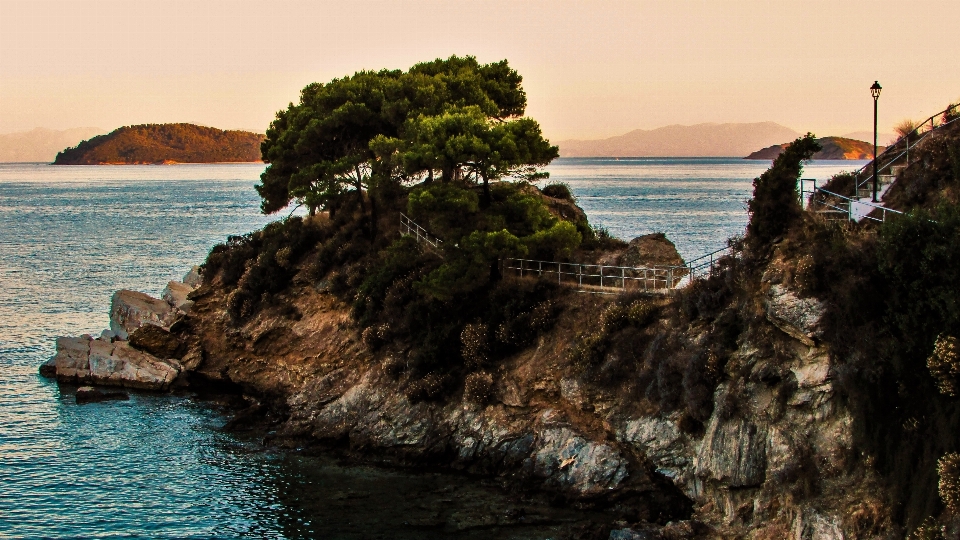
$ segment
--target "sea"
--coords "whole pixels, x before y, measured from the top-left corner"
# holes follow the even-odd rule
[[[158,295],[168,280],[180,278],[228,236],[250,232],[281,216],[262,216],[254,187],[265,165],[229,164],[146,166],[55,166],[44,164],[0,164],[0,538],[461,538],[551,538],[576,522],[594,518],[587,512],[561,511],[540,500],[507,494],[491,482],[438,471],[416,472],[349,462],[335,455],[265,450],[257,439],[223,430],[228,414],[220,403],[188,394],[131,393],[131,400],[76,405],[74,387],[40,377],[36,368],[53,354],[55,336],[95,334],[108,327],[109,296],[123,287]],[[728,158],[560,159],[549,166],[550,181],[567,183],[591,222],[626,240],[652,232],[665,232],[687,260],[725,246],[728,238],[744,231],[753,182],[771,163]],[[854,161],[815,161],[807,163],[803,177],[821,180],[864,164]]]

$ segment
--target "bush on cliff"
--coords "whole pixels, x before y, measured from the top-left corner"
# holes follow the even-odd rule
[[[821,147],[812,134],[808,134],[792,142],[774,161],[772,167],[754,180],[754,194],[748,205],[750,220],[748,224],[746,237],[750,247],[759,252],[775,239],[784,235],[790,227],[800,219],[802,211],[797,190],[797,183],[801,173],[803,161],[811,158]]]

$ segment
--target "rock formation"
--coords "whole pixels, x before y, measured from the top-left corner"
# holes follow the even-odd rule
[[[111,328],[95,339],[88,335],[77,337],[57,337],[56,342],[56,355],[40,367],[41,376],[56,377],[59,381],[80,384],[115,386],[151,390],[167,390],[184,369],[179,359],[186,359],[190,368],[195,367],[197,360],[195,356],[183,355],[180,341],[168,331],[170,326],[187,313],[192,302],[185,297],[196,287],[184,283],[171,281],[164,290],[164,301],[136,291],[120,290],[112,296],[110,316]],[[198,285],[201,281],[196,266],[183,279]]]

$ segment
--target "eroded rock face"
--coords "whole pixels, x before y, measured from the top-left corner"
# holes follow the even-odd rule
[[[539,447],[534,456],[534,470],[537,475],[565,490],[570,490],[582,495],[595,495],[618,488],[627,475],[627,464],[618,451],[608,445],[589,440],[568,428],[564,427],[543,430],[540,434]]]
[[[618,434],[618,440],[632,444],[645,454],[655,465],[657,472],[677,482],[682,481],[692,463],[691,452],[687,436],[682,433],[676,423],[668,419],[657,417],[642,417],[625,422]]]
[[[810,346],[814,344],[812,340],[816,335],[820,321],[825,313],[826,307],[822,302],[815,298],[800,298],[792,291],[781,284],[773,284],[770,289],[766,302],[766,312],[768,320],[786,333]]]
[[[77,338],[68,338],[62,337],[57,339],[57,352],[54,358],[57,379],[64,382],[125,387],[152,390],[166,390],[182,370],[179,363],[174,360],[161,360],[151,355],[132,348],[127,342],[120,341],[113,343],[84,336]]]
[[[111,330],[118,338],[125,340],[129,338],[129,334],[145,324],[151,324],[165,327],[170,325],[176,315],[173,307],[164,300],[154,298],[144,293],[128,290],[119,290],[113,296],[111,302],[110,318]]]
[[[766,450],[768,441],[766,428],[742,418],[735,418],[722,420],[715,414],[709,423],[696,460],[696,474],[701,478],[718,482],[733,488],[757,486],[764,482],[767,462]]]

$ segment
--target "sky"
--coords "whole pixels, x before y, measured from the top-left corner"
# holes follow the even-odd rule
[[[529,103],[526,114],[538,120],[549,139],[600,138],[673,124],[772,121],[821,136],[872,130],[873,101],[868,90],[875,79],[884,87],[879,104],[881,132],[904,118],[922,119],[960,100],[960,3],[956,0],[692,0],[568,1],[310,0],[0,0],[0,133],[93,126],[108,129],[140,123],[189,122],[222,128],[264,131],[279,110],[298,99],[301,87],[366,69],[407,68],[416,63],[454,54],[476,56],[482,63],[506,59],[523,77]]]

